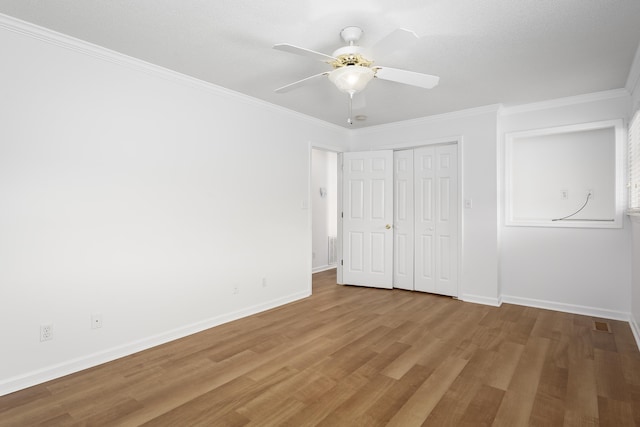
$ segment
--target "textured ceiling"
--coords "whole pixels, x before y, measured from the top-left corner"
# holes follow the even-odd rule
[[[429,0],[364,1],[310,0],[216,0],[0,0],[0,12],[299,112],[345,127],[348,113],[347,95],[341,93],[326,79],[285,94],[273,93],[276,88],[328,69],[325,63],[271,49],[275,43],[288,43],[330,54],[343,44],[338,33],[345,26],[360,26],[365,32],[359,45],[370,46],[397,28],[411,29],[421,37],[411,49],[401,49],[384,58],[374,58],[378,64],[440,76],[440,84],[431,91],[375,79],[364,91],[364,106],[353,113],[367,116],[366,121],[356,121],[353,127],[369,126],[498,103],[521,104],[624,87],[640,38],[640,0]]]

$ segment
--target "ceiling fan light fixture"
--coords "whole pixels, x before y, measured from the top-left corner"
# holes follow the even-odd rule
[[[341,91],[352,95],[363,90],[366,86],[374,77],[375,73],[372,69],[364,66],[354,65],[344,66],[331,71],[328,76],[329,80]]]

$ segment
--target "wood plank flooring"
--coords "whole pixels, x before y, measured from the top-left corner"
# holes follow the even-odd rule
[[[12,394],[0,398],[0,426],[68,425],[179,426],[466,426],[627,426],[640,425],[640,355],[628,323],[505,304],[500,309],[422,293],[335,285],[335,270],[314,275],[313,297],[240,320],[94,368]],[[594,320],[608,322],[612,332],[594,330]]]

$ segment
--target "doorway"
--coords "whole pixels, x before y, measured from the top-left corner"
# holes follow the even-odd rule
[[[311,152],[311,197],[312,247],[312,273],[328,270],[336,267],[338,258],[337,219],[336,215],[338,195],[337,187],[338,159],[337,153],[330,151],[313,148]]]

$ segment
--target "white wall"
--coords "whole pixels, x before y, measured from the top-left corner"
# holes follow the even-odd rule
[[[501,282],[504,301],[612,318],[627,319],[630,308],[629,297],[631,290],[630,223],[625,215],[623,229],[581,229],[530,227],[501,227]],[[629,94],[621,90],[537,104],[506,109],[500,119],[500,127],[504,133],[622,118],[628,120]]]
[[[345,130],[127,58],[57,35],[25,26],[15,32],[7,21],[0,28],[0,49],[4,57],[0,72],[0,201],[0,341],[3,347],[0,368],[0,395],[245,315],[309,295],[311,266],[310,211],[301,207],[309,201],[310,145],[314,142],[337,144],[348,139]],[[40,343],[38,330],[43,323],[53,323],[54,340]],[[103,328],[90,330],[90,314],[102,313]]]
[[[498,226],[497,145],[497,106],[489,107],[374,127],[354,131],[351,137],[351,147],[352,151],[388,148],[405,148],[411,146],[422,146],[430,143],[459,141],[461,153],[462,169],[462,198],[473,200],[473,208],[463,210],[462,252],[462,267],[459,294],[461,299],[496,305],[499,304],[498,249]]]
[[[561,309],[586,309],[612,317],[630,312],[640,320],[640,234],[635,230],[634,275],[632,287],[631,233],[627,219],[623,229],[550,229],[498,226],[502,214],[498,142],[506,132],[627,117],[630,99],[621,94],[539,108],[513,108],[498,120],[496,106],[353,131],[343,130],[209,85],[40,30],[22,27],[17,33],[0,27],[0,46],[4,59],[0,72],[0,201],[0,339],[2,343],[0,395],[232,319],[310,294],[311,251],[311,211],[302,209],[303,202],[309,202],[310,146],[314,143],[333,145],[348,141],[352,150],[416,146],[432,143],[458,141],[462,152],[462,199],[473,199],[473,208],[463,210],[461,298],[496,305],[502,293],[512,301],[534,305],[540,302]],[[54,340],[39,343],[39,326],[44,323],[54,324]],[[102,313],[104,325],[99,331],[89,329],[91,313]]]
[[[312,266],[314,271],[326,270],[329,266],[328,249],[328,236],[336,236],[337,209],[336,204],[336,193],[337,156],[335,152],[313,149],[312,155],[311,201],[312,205],[312,249],[313,253]],[[320,187],[327,192],[323,198],[320,193]]]
[[[507,211],[511,202],[512,220],[524,223],[534,221],[542,222],[546,225],[572,226],[570,222],[557,222],[551,225],[552,219],[565,217],[584,207],[573,219],[587,218],[607,220],[616,218],[618,207],[616,203],[616,151],[614,127],[602,129],[514,138],[509,145],[511,155],[505,160],[508,171],[505,179],[510,180],[510,192],[505,200]],[[588,191],[593,191],[593,197],[586,198]],[[604,226],[602,222],[590,224],[600,227]]]

